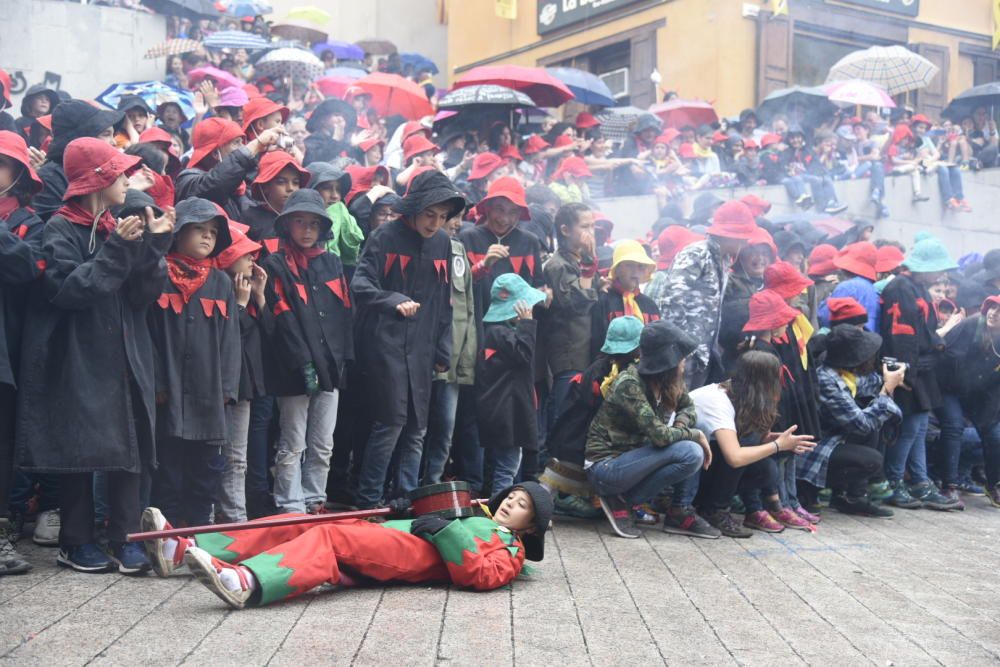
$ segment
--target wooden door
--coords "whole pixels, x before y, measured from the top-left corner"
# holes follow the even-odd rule
[[[629,71],[629,104],[641,108],[645,108],[659,100],[655,88],[649,77],[657,62],[656,57],[656,31],[652,30],[632,38],[630,48],[631,52]]]
[[[784,17],[776,18],[769,12],[761,11],[758,17],[758,28],[757,81],[756,90],[758,103],[773,91],[789,87],[792,79],[793,20]]]
[[[950,61],[950,55],[947,47],[930,44],[917,44],[915,51],[929,60],[940,68],[938,73],[927,87],[916,92],[916,111],[935,119],[939,118],[941,111],[948,105],[948,73]]]

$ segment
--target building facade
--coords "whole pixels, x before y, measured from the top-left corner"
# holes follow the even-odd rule
[[[661,99],[663,91],[677,91],[682,98],[710,100],[723,115],[734,115],[782,87],[823,83],[830,66],[849,52],[877,45],[903,44],[938,64],[942,70],[929,87],[904,100],[935,116],[951,98],[970,86],[1000,79],[1000,51],[991,51],[992,17],[990,0],[787,0],[788,16],[774,16],[775,0],[449,0],[448,5],[448,64],[452,79],[478,65],[502,63],[545,66],[573,66],[604,77],[621,101],[641,108]]]

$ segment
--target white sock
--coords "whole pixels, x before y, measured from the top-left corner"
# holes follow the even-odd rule
[[[165,559],[169,561],[172,561],[180,542],[175,538],[164,538],[162,542],[161,550]]]
[[[223,568],[219,574],[220,579],[227,590],[234,591],[239,591],[244,590],[239,576],[236,570],[232,568]],[[242,569],[248,584],[247,590],[251,592],[256,588],[256,580],[251,571],[243,566],[236,566]]]

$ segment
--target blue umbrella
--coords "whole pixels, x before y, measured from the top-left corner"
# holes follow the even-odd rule
[[[354,79],[361,79],[369,74],[366,70],[358,68],[348,67],[335,67],[324,70],[324,76],[337,76]]]
[[[574,93],[577,102],[588,105],[605,106],[614,106],[616,102],[610,89],[600,78],[589,72],[573,68],[555,67],[546,69],[548,73],[562,82]]]
[[[125,95],[139,95],[149,107],[155,110],[162,104],[170,102],[178,104],[186,118],[191,119],[196,115],[193,104],[193,96],[191,92],[174,87],[160,81],[143,81],[145,82],[114,83],[96,97],[98,102],[112,109],[116,109],[121,97]]]
[[[268,41],[261,36],[251,33],[233,30],[215,32],[205,38],[203,43],[206,48],[219,49],[241,49],[253,50],[264,49],[268,47]]]
[[[401,63],[404,67],[408,65],[412,67],[414,72],[425,69],[434,75],[439,74],[439,69],[432,60],[422,54],[414,53],[399,53]]]
[[[225,14],[238,18],[251,17],[273,13],[273,8],[269,4],[260,0],[223,0],[223,4]]]
[[[330,51],[339,60],[363,60],[365,55],[363,49],[354,44],[345,41],[335,40],[318,43],[312,46],[312,50],[314,54],[321,58],[324,52]]]

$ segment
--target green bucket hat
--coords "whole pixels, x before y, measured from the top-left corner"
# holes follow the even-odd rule
[[[609,324],[604,344],[600,351],[610,355],[625,354],[633,352],[639,348],[640,340],[640,335],[644,325],[639,318],[632,316],[615,317]]]
[[[912,247],[903,264],[911,271],[917,273],[932,273],[950,271],[959,268],[956,262],[952,260],[947,250],[939,240],[930,236],[919,241]]]
[[[511,273],[501,275],[494,280],[491,290],[491,302],[488,310],[483,319],[484,322],[505,322],[518,316],[514,305],[520,301],[524,301],[531,307],[545,300],[545,293],[528,285],[519,275]]]

